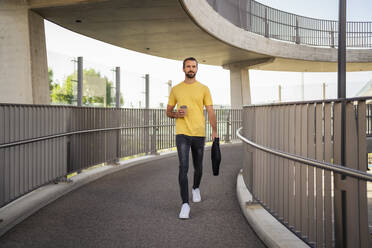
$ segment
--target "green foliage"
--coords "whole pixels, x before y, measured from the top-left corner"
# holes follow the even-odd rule
[[[49,68],[48,69],[48,77],[49,87],[50,91],[52,91],[55,85],[54,83],[53,85],[53,70]]]
[[[76,81],[77,77],[77,73],[75,72],[67,76],[61,87],[58,83],[53,83],[53,71],[50,69],[48,69],[49,79],[49,85],[51,93],[51,99],[52,103],[59,104],[63,104],[72,105],[74,101],[74,97],[77,93],[77,90],[73,90],[77,88],[77,83]],[[83,84],[87,84],[86,83],[87,78],[94,78],[103,79],[102,81],[106,82],[105,93],[105,97],[101,96],[86,96],[84,91],[82,101],[84,106],[98,106],[115,107],[115,95],[116,94],[112,95],[112,91],[113,83],[109,81],[107,77],[101,77],[100,73],[95,71],[95,70],[91,68],[89,69],[83,69]],[[124,104],[124,100],[122,95],[120,92],[120,103],[122,107]],[[106,96],[106,102],[104,101]]]
[[[73,75],[69,75],[71,76],[68,76],[62,86],[62,87],[58,84],[54,84],[51,95],[51,99],[52,103],[65,104],[69,104],[70,106],[73,102],[74,97],[73,96]]]
[[[107,81],[106,86],[106,107],[116,107],[116,95],[115,91],[116,90],[112,91],[113,86],[113,83],[109,81]],[[124,104],[124,99],[122,94],[120,91],[120,106],[121,108]]]
[[[112,89],[112,83],[108,81],[106,81],[106,107],[109,107],[113,105],[111,104],[115,105],[114,96],[112,96],[111,87]]]
[[[83,105],[90,106],[99,105],[103,105],[104,103],[104,97],[94,96],[93,97],[83,96],[83,100],[82,98]]]
[[[120,93],[120,107],[123,107],[124,105],[124,99],[122,93]]]

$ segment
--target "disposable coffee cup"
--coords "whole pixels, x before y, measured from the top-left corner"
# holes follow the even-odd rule
[[[185,105],[181,105],[180,108],[181,109],[185,112],[185,116],[187,113],[187,106]]]

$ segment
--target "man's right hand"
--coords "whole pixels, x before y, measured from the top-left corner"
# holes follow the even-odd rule
[[[166,115],[171,118],[182,118],[186,116],[186,110],[181,109],[181,107],[177,112],[173,111],[174,107],[175,106],[167,105]]]
[[[177,113],[177,118],[181,118],[185,117],[186,113],[183,109],[179,109]]]

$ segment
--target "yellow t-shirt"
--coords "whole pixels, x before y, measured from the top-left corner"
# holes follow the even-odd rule
[[[170,94],[169,98],[168,105],[173,106],[177,105],[177,111],[183,105],[187,105],[187,113],[185,117],[176,119],[176,134],[182,134],[190,136],[194,136],[205,137],[205,118],[203,112],[204,105],[205,106],[213,105],[211,95],[208,87],[197,81],[191,84],[183,82],[173,87]]]

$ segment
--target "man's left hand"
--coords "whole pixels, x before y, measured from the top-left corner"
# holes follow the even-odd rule
[[[217,138],[218,138],[218,133],[214,131],[212,131],[212,141],[216,140],[214,139]]]

